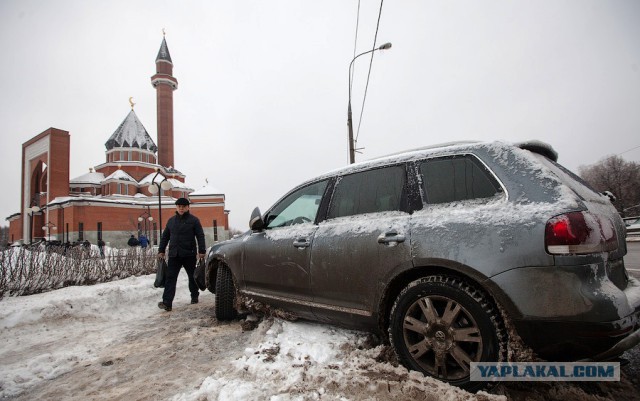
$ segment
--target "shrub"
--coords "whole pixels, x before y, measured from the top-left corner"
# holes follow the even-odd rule
[[[73,285],[89,285],[102,282],[107,282],[132,276],[151,274],[155,272],[157,251],[150,249],[131,248],[127,249],[106,249],[104,258],[100,257],[97,247],[87,248],[81,246],[73,247],[36,245],[31,247],[13,247],[0,251],[0,300],[5,296],[14,296],[35,294]]]

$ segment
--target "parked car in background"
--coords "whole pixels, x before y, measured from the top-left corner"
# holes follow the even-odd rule
[[[387,338],[404,366],[469,390],[478,390],[484,383],[469,381],[470,362],[505,361],[515,332],[541,357],[556,361],[590,358],[597,360],[612,360],[639,341],[640,287],[625,272],[625,225],[607,197],[592,190],[577,177],[557,163],[557,152],[539,141],[519,144],[470,142],[430,147],[359,163],[321,175],[295,187],[262,215],[257,207],[250,219],[250,230],[239,237],[213,246],[207,257],[206,279],[209,290],[215,294],[215,315],[219,320],[234,319],[241,303],[251,300],[302,318],[376,332]]]
[[[627,235],[640,235],[640,218],[637,218],[637,219],[629,221],[626,223]]]

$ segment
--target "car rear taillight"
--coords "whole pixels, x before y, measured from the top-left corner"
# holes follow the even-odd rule
[[[545,237],[545,244],[548,253],[561,255],[574,254],[586,254],[612,251],[618,248],[617,237],[615,229],[611,221],[605,218],[586,212],[571,212],[551,218],[546,224]]]

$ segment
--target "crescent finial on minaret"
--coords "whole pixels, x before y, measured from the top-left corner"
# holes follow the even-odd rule
[[[131,106],[132,111],[134,109],[134,105],[137,104],[132,101],[133,97],[129,97],[129,102]]]
[[[163,37],[167,36],[166,35],[165,28],[162,28]]]

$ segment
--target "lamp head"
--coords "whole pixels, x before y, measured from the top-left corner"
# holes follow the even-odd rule
[[[169,190],[173,188],[173,186],[171,182],[167,180],[162,182],[161,186],[163,190]]]
[[[393,45],[389,42],[387,42],[378,47],[379,50],[386,50],[391,48],[392,46]]]
[[[155,185],[150,185],[148,188],[149,192],[153,195],[154,195],[158,193],[158,187]]]

